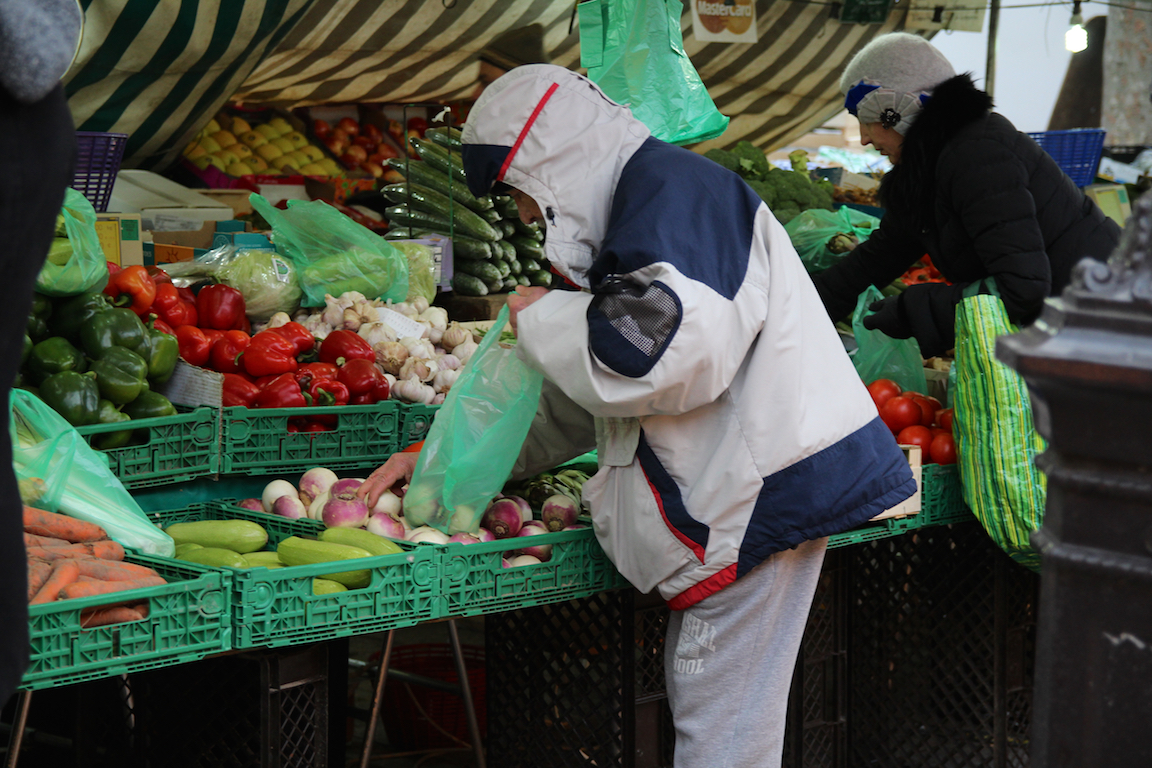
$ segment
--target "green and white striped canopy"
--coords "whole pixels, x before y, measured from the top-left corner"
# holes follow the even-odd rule
[[[478,72],[477,53],[501,32],[539,22],[545,29],[545,48],[554,63],[578,70],[581,61],[573,0],[83,0],[85,27],[79,55],[64,79],[77,130],[129,133],[124,167],[162,169],[174,162],[183,146],[228,101],[285,107],[352,102],[409,103],[466,98],[474,89]],[[830,17],[830,5],[788,0],[756,0],[758,44],[703,43],[693,37],[690,7],[685,6],[682,21],[685,48],[720,111],[733,119],[722,137],[696,146],[699,151],[745,139],[769,151],[810,131],[839,110],[842,101],[837,84],[842,65],[875,35],[900,29],[906,9],[892,10],[884,24],[844,24]]]

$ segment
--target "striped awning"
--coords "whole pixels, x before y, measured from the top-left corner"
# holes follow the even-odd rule
[[[84,38],[78,58],[65,80],[77,129],[129,133],[124,166],[163,169],[177,158],[182,147],[228,101],[287,107],[350,102],[411,103],[466,99],[476,87],[479,50],[503,32],[538,22],[545,27],[545,48],[554,63],[578,70],[581,63],[573,0],[163,0],[86,0]],[[721,112],[733,118],[725,135],[696,147],[729,146],[744,138],[771,152],[813,129],[839,110],[838,74],[847,60],[877,34],[900,29],[906,9],[892,10],[884,24],[843,24],[830,16],[831,5],[787,0],[756,0],[758,44],[703,43],[694,39],[689,7],[682,16],[684,47]]]

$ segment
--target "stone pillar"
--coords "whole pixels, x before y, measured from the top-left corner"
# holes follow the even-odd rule
[[[997,357],[1020,373],[1029,384],[1037,429],[1049,440],[1049,448],[1037,461],[1049,478],[1045,522],[1033,539],[1042,554],[1031,768],[1128,768],[1152,765],[1152,195],[1140,198],[1117,249],[1106,264],[1085,259],[1077,266],[1072,285],[1058,298],[1050,299],[1041,318],[1027,330],[998,340]]]

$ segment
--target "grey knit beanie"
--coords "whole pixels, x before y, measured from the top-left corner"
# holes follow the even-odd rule
[[[935,87],[956,74],[951,64],[930,42],[916,35],[898,32],[878,36],[856,54],[846,67],[840,80],[840,90],[846,97],[845,106],[864,123],[878,123],[904,134]]]

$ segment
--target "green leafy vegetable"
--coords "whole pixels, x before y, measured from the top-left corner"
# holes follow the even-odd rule
[[[244,249],[236,252],[232,259],[214,272],[217,280],[238,290],[244,297],[246,314],[255,322],[265,322],[276,312],[292,313],[299,307],[302,294],[295,267],[290,259],[270,250]]]

